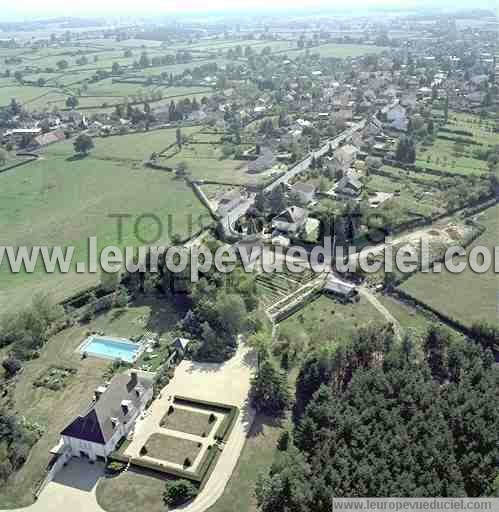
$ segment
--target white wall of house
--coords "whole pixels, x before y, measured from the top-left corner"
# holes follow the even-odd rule
[[[65,446],[69,446],[73,456],[82,457],[82,453],[91,460],[96,460],[98,456],[105,458],[115,450],[116,446],[122,437],[128,435],[133,428],[138,417],[145,409],[147,403],[152,399],[153,393],[152,387],[143,393],[139,407],[132,411],[125,425],[120,422],[116,425],[115,432],[105,445],[97,443],[82,440],[64,435],[62,437]]]

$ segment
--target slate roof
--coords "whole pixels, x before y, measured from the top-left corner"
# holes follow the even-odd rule
[[[152,387],[153,383],[152,377],[140,372],[131,372],[115,376],[102,394],[96,401],[92,402],[89,408],[69,424],[60,434],[63,435],[99,444],[106,444],[111,438],[115,431],[114,419],[125,425],[133,410],[140,406],[144,392]],[[132,405],[134,409],[121,407],[124,400]]]

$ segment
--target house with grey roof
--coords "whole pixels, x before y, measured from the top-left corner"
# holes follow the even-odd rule
[[[63,446],[74,456],[91,460],[106,460],[109,454],[113,452],[120,441],[130,433],[134,426],[135,422],[153,396],[153,379],[150,373],[135,370],[117,375],[107,385],[99,386],[95,391],[93,400],[86,409],[79,414],[61,433]]]
[[[276,158],[272,151],[268,148],[263,148],[260,154],[257,159],[252,161],[248,163],[248,172],[253,173],[257,173],[262,172],[271,168],[276,162]]]
[[[304,228],[308,217],[308,212],[306,209],[296,206],[291,206],[272,219],[272,228],[277,231],[283,233],[296,234]]]
[[[345,196],[351,198],[356,198],[361,194],[362,190],[362,184],[359,179],[352,175],[348,174],[341,178],[334,187],[334,191],[335,195],[340,196]]]

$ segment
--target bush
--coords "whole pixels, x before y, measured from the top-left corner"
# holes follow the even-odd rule
[[[116,461],[111,461],[107,466],[106,470],[110,473],[115,474],[120,472],[124,470],[126,466],[124,463]]]
[[[212,423],[216,421],[216,417],[215,414],[211,413],[209,417],[209,423]]]
[[[189,457],[186,457],[184,461],[183,466],[187,468],[192,466],[192,462]]]
[[[198,490],[192,483],[184,479],[177,480],[166,482],[165,491],[163,497],[165,503],[170,506],[179,506],[196,497]]]
[[[139,452],[141,456],[143,456],[147,454],[148,452],[146,445],[144,445],[140,450],[140,452]]]

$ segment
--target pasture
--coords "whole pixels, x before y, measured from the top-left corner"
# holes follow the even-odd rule
[[[464,272],[455,275],[443,268],[441,273],[419,273],[405,281],[401,286],[402,290],[447,315],[469,325],[476,321],[482,320],[497,323],[497,292],[499,285],[498,277],[491,268],[485,273],[477,274],[468,265]],[[486,228],[485,232],[467,248],[467,255],[474,246],[486,246],[492,253],[492,263],[493,261],[494,247],[497,241],[499,207],[496,206],[479,215],[478,222]]]
[[[139,237],[150,240],[157,232],[157,225],[150,221],[141,223],[139,231],[134,232],[134,219],[143,214],[153,213],[161,219],[163,226],[161,239],[164,243],[175,234],[183,237],[188,234],[191,214],[196,220],[205,210],[182,180],[176,180],[168,173],[144,168],[136,164],[127,164],[122,161],[99,160],[95,157],[72,160],[63,154],[53,155],[0,174],[0,245],[22,246],[45,245],[73,245],[75,249],[73,261],[88,261],[87,239],[91,236],[98,236],[99,248],[107,245],[136,246],[141,244]],[[77,273],[73,269],[67,274],[55,273],[47,274],[39,263],[34,273],[11,273],[4,264],[0,270],[0,308],[13,307],[26,301],[36,291],[49,290],[55,299],[62,299],[99,281],[99,274]],[[131,215],[131,222],[124,222],[121,243],[118,238],[116,220],[109,215],[121,213]],[[145,152],[140,154],[141,142],[129,148],[127,157],[141,159]],[[121,149],[116,148],[116,155],[121,154]],[[106,150],[102,149],[102,155],[106,157]],[[126,145],[121,136],[121,144]]]

